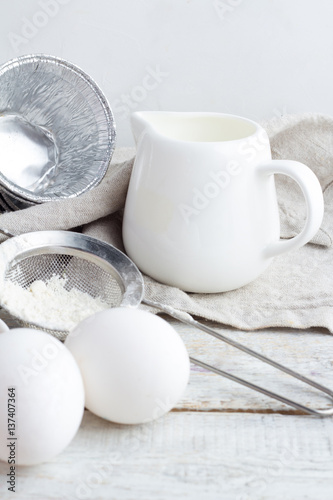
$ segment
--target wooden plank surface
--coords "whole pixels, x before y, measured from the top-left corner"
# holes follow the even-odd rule
[[[120,426],[100,419],[87,411],[79,432],[69,447],[52,462],[38,466],[18,469],[17,494],[2,494],[1,499],[17,498],[21,500],[71,500],[75,499],[124,500],[152,499],[157,500],[185,499],[198,500],[252,500],[256,499],[285,500],[331,500],[333,488],[333,442],[332,421],[305,416],[242,414],[230,414],[211,412],[173,412],[154,422],[141,426]],[[6,469],[5,464],[1,464],[0,472],[5,475]]]
[[[9,464],[0,463],[0,499],[15,498],[19,500],[91,499],[96,500],[167,500],[172,499],[275,500],[331,500],[333,493],[333,418],[324,419],[301,415],[282,404],[192,365],[190,384],[183,398],[172,412],[156,421],[142,426],[119,426],[103,420],[86,411],[80,430],[68,448],[51,462],[33,467],[20,467],[17,472],[17,490],[15,494],[7,492],[5,482]],[[223,333],[333,388],[333,337],[323,331],[297,332],[290,330],[269,330],[248,333],[223,328]],[[316,408],[328,408],[332,402],[312,389],[303,390],[303,386],[288,377],[203,333],[171,321],[182,337],[191,355],[252,381],[269,387]]]
[[[332,407],[332,400],[326,396],[283,373],[200,331],[178,323],[172,320],[173,324],[182,337],[191,356],[218,367],[228,372],[296,400],[307,406],[325,409]],[[333,336],[323,331],[297,331],[289,329],[272,329],[253,332],[242,332],[228,328],[222,328],[211,323],[206,323],[225,335],[319,382],[333,389]],[[253,412],[279,412],[295,414],[295,410],[283,404],[203,369],[192,365],[190,384],[187,391],[177,408],[196,411]]]

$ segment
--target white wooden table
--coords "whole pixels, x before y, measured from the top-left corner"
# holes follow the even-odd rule
[[[0,498],[26,500],[84,499],[127,500],[174,500],[187,499],[210,500],[256,500],[260,499],[289,500],[333,500],[333,417],[324,419],[300,414],[291,408],[193,365],[190,382],[186,394],[174,410],[158,420],[141,426],[121,426],[102,420],[86,410],[79,432],[66,450],[51,462],[33,467],[18,467],[16,493],[8,493],[4,483],[8,465],[1,463]],[[333,338],[328,332],[317,330],[302,332],[287,330],[265,330],[257,332],[240,332],[223,327],[223,333],[333,388]],[[302,384],[264,364],[202,333],[172,321],[184,340],[192,356],[217,365],[226,370],[317,408],[327,408],[333,403],[310,388],[303,389]]]

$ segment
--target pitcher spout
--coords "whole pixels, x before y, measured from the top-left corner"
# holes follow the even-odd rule
[[[141,136],[146,129],[150,122],[148,115],[149,115],[149,112],[134,112],[131,116],[131,125],[132,131],[135,141],[136,145],[138,143]]]
[[[182,126],[181,117],[186,113],[157,111],[138,111],[131,114],[131,125],[132,131],[136,144],[138,144],[140,138],[144,132],[149,130],[152,134],[160,136],[158,137],[172,137],[173,139],[174,132]]]

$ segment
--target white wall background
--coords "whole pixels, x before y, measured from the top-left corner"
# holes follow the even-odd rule
[[[128,118],[131,111],[147,109],[230,112],[258,120],[280,114],[310,111],[314,111],[333,115],[333,0],[10,0],[1,0],[0,35],[0,63],[19,55],[41,52],[60,56],[78,65],[95,79],[108,98],[115,115],[118,146],[133,144]]]

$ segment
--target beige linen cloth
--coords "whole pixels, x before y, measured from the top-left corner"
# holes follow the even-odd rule
[[[269,327],[291,327],[301,329],[312,327],[324,327],[333,333],[333,118],[318,115],[308,114],[299,116],[286,116],[263,124],[270,137],[273,158],[298,160],[309,166],[319,178],[325,196],[325,214],[321,229],[310,243],[300,249],[275,258],[270,267],[255,281],[241,289],[219,294],[187,294],[181,290],[158,283],[150,278],[145,276],[146,296],[197,316],[247,330]],[[78,198],[43,204],[19,211],[0,215],[0,228],[4,228],[15,234],[38,230],[79,228],[84,233],[113,244],[123,250],[121,235],[122,208],[124,204],[135,152],[133,148],[116,150],[112,163],[105,177],[99,186]],[[286,176],[276,176],[281,222],[281,236],[286,239],[300,232],[305,219],[305,203],[298,186]],[[7,238],[1,234],[0,242]]]

